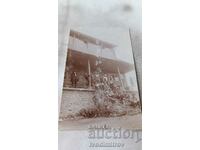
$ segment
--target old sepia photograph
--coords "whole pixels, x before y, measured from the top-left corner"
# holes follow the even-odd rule
[[[94,149],[99,148],[103,149],[110,148],[130,149],[141,150],[142,116],[141,78],[141,38],[140,0],[111,0],[107,1],[93,0],[88,0],[84,1],[78,0],[69,0],[67,1],[60,1],[59,16],[59,53],[58,76],[59,86],[58,112],[59,150],[63,150],[68,149],[73,150]],[[81,141],[75,144],[74,141]]]
[[[98,38],[85,33],[70,29],[66,64],[65,69],[63,88],[61,107],[59,118],[60,129],[77,128],[81,129],[86,125],[86,121],[88,124],[95,123],[106,124],[108,121],[111,126],[119,125],[131,128],[140,128],[140,123],[138,119],[138,114],[140,117],[141,109],[141,105],[138,90],[135,70],[129,34],[129,31],[125,32],[128,35],[123,37],[123,40],[116,38],[116,43],[112,43],[109,41]],[[125,43],[119,43],[124,40],[129,41]],[[107,31],[102,35],[108,36]],[[112,30],[114,38],[115,34]],[[120,49],[124,47],[127,49]],[[122,45],[128,43],[128,45]],[[133,124],[130,122],[136,122]]]

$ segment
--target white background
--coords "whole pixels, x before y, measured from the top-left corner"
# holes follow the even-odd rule
[[[0,97],[0,149],[5,150],[9,149],[32,150],[54,150],[58,148],[57,135],[57,88],[58,36],[58,27],[57,29],[58,18],[57,1],[51,0],[35,0],[33,1],[23,0],[0,1]],[[199,2],[194,0],[187,1],[185,0],[143,0],[143,150],[200,150],[199,140],[200,128],[199,116],[200,112],[200,94],[199,90],[200,84],[200,41]]]

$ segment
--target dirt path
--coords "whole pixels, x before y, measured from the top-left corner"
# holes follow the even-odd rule
[[[75,120],[71,120],[63,121],[59,122],[59,129],[60,131],[67,130],[83,130],[87,129],[91,126],[105,126],[103,125],[109,126],[113,128],[118,128],[120,127],[126,129],[139,129],[139,131],[142,127],[142,115],[140,114],[136,114],[138,115],[130,116],[115,117],[111,118],[95,118],[87,119]]]

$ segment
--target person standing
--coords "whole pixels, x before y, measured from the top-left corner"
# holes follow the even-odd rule
[[[78,77],[76,72],[74,70],[71,75],[71,81],[72,87],[75,87],[76,88],[78,80]]]

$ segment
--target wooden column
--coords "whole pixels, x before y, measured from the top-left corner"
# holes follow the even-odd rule
[[[127,75],[123,74],[124,82],[124,87],[127,87],[128,86],[126,76]]]
[[[88,73],[89,87],[87,88],[91,89],[91,68],[89,58],[88,61]],[[89,49],[88,42],[86,43],[87,51]]]
[[[91,72],[90,61],[88,59],[88,73],[89,83],[89,87],[87,88],[91,89]]]
[[[120,81],[122,86],[123,90],[125,90],[123,82],[121,79],[120,75],[121,77],[121,74],[118,66],[117,68],[118,72]]]

